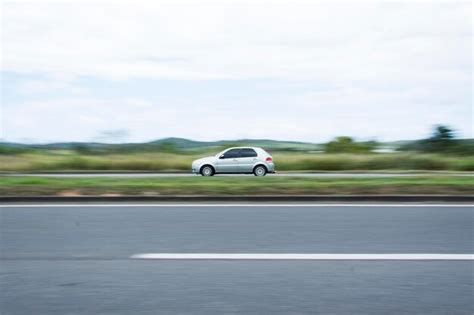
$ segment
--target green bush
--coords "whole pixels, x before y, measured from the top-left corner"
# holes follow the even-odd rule
[[[330,153],[369,153],[373,151],[377,147],[377,143],[372,141],[370,142],[354,142],[352,138],[345,136],[341,136],[330,142],[325,145],[324,144],[325,152]]]

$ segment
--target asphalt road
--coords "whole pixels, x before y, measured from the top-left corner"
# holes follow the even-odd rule
[[[474,254],[474,209],[468,206],[435,206],[431,205],[405,206],[382,205],[360,206],[304,206],[288,205],[282,206],[226,205],[176,206],[123,205],[18,207],[4,206],[0,209],[1,256],[0,265],[0,314],[202,314],[247,313],[270,314],[276,313],[373,314],[389,313],[473,314],[474,261],[410,261],[320,260],[311,261],[269,260],[143,260],[130,258],[139,253],[253,253],[412,254],[417,253]]]

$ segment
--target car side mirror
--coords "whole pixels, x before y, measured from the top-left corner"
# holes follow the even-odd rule
[[[224,158],[224,154],[223,154],[219,156],[219,159],[223,159]]]

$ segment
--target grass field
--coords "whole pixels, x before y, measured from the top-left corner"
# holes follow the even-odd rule
[[[434,194],[469,195],[474,193],[474,177],[468,176],[423,176],[372,178],[320,178],[298,177],[279,177],[269,176],[260,178],[252,176],[224,177],[203,177],[199,176],[191,177],[121,178],[120,177],[108,178],[99,177],[85,178],[20,177],[7,176],[0,176],[0,195],[6,196],[49,195],[102,195],[106,194],[129,195],[170,195],[174,194],[187,195],[236,195],[249,194],[253,195],[328,194],[348,195],[355,194]]]
[[[66,150],[51,150],[32,153],[27,153],[11,155],[0,155],[0,171],[24,172],[29,171],[122,171],[150,171],[183,170],[189,171],[193,160],[212,153],[195,153],[191,152],[175,153],[158,152],[86,155]],[[474,156],[459,156],[428,154],[402,153],[376,154],[329,154],[298,152],[274,152],[273,155],[277,170],[284,171],[336,171],[359,170],[440,170],[463,171],[474,171]]]

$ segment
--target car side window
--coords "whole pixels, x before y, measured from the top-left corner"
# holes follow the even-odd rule
[[[239,151],[241,150],[237,149],[232,149],[224,153],[223,159],[236,158],[240,157],[240,153]]]
[[[255,150],[249,148],[247,149],[241,149],[241,157],[257,157],[257,152],[256,154]]]

